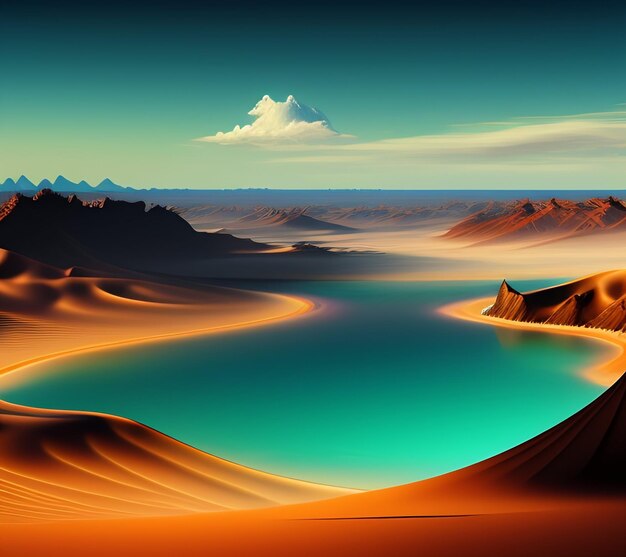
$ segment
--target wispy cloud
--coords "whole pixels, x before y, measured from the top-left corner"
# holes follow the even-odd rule
[[[292,158],[298,162],[342,162],[342,156],[352,158],[357,154],[372,162],[381,161],[404,161],[443,163],[478,163],[541,160],[542,164],[566,157],[589,158],[615,157],[626,154],[626,111],[616,111],[604,113],[591,113],[550,118],[540,117],[544,121],[536,122],[533,116],[508,122],[497,122],[501,129],[491,129],[460,133],[456,132],[388,139],[331,146],[319,146],[306,157],[300,153]],[[287,162],[290,157],[282,157],[282,161]],[[326,156],[320,152],[327,151]]]
[[[253,144],[263,146],[286,144],[297,144],[318,143],[347,136],[338,133],[332,126],[328,118],[320,111],[315,108],[300,103],[290,94],[284,102],[275,101],[266,95],[247,113],[255,119],[251,124],[242,126],[238,125],[231,131],[219,132],[214,135],[199,138],[198,141],[223,144]]]
[[[626,145],[626,122],[598,121],[584,121],[580,120],[540,124],[521,125],[507,129],[470,133],[455,133],[382,140],[338,147],[343,150],[377,152],[395,152],[427,157],[452,157],[460,155],[481,156],[523,155],[555,153],[570,153],[574,151],[591,151],[617,149],[623,149]]]

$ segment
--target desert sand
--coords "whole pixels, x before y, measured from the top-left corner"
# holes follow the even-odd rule
[[[254,508],[312,500],[344,494],[350,491],[276,476],[253,470],[199,451],[133,421],[101,414],[33,409],[0,402],[0,452],[2,459],[0,470],[0,523],[169,515]]]
[[[626,222],[626,205],[610,195],[608,198],[592,198],[582,202],[575,202],[565,199],[552,199],[545,201],[534,201],[526,199],[508,203],[492,203],[483,209],[472,214],[455,225],[446,233],[446,237],[463,238],[470,243],[494,243],[506,238],[534,237],[538,240],[558,241],[565,238],[614,230],[623,229]]]
[[[504,280],[495,300],[488,298],[443,307],[440,312],[451,316],[508,328],[538,330],[560,334],[589,337],[614,347],[615,357],[609,361],[597,362],[583,372],[587,378],[604,386],[609,386],[620,377],[626,367],[626,338],[623,333],[626,326],[626,273],[623,269],[598,273],[551,287],[521,294]]]

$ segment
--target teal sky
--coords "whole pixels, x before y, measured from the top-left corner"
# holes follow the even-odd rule
[[[388,4],[297,5],[293,3],[204,2],[201,9],[183,1],[172,7],[165,2],[138,4],[132,12],[116,6],[82,8],[77,5],[2,7],[0,14],[0,68],[3,77],[0,95],[0,180],[25,174],[35,181],[60,174],[97,183],[105,176],[130,186],[213,188],[233,187],[544,188],[626,188],[626,33],[626,7],[610,3],[599,6],[583,2],[525,3],[523,9],[504,2],[425,2],[409,8]],[[301,104],[318,108],[326,115],[334,130],[351,138],[284,138],[236,141],[229,145],[195,140],[254,121],[247,113],[265,94],[281,102],[291,93]]]

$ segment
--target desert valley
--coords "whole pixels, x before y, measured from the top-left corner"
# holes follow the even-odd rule
[[[501,532],[489,545],[516,556],[546,550],[544,532],[575,526],[578,535],[567,537],[568,554],[583,554],[592,545],[607,544],[607,555],[615,551],[624,503],[621,473],[625,459],[623,357],[603,358],[587,370],[587,380],[611,387],[581,411],[528,442],[459,471],[416,483],[358,494],[359,485],[336,487],[283,477],[206,454],[132,420],[97,413],[33,408],[2,402],[2,537],[28,554],[46,548],[51,552],[105,554],[149,536],[152,555],[169,555],[182,535],[190,545],[189,554],[202,554],[206,547],[249,551],[251,542],[232,537],[238,529],[253,530],[257,554],[340,554],[345,539],[359,537],[363,546],[381,547],[396,537],[395,553],[410,555],[414,543],[425,544],[441,555],[455,555],[457,544],[440,541],[449,528],[462,530],[476,556],[484,550],[478,534],[487,526]],[[2,353],[3,388],[44,379],[37,365],[82,354],[105,354],[125,346],[262,327],[325,309],[323,299],[306,299],[278,286],[269,292],[249,282],[251,278],[270,280],[310,266],[315,277],[335,280],[404,281],[408,279],[483,274],[491,278],[503,255],[523,248],[540,253],[561,242],[572,242],[581,250],[588,240],[617,241],[626,210],[616,198],[558,202],[442,200],[437,205],[264,207],[221,206],[208,203],[173,209],[105,197],[90,201],[45,189],[8,198],[0,210]],[[622,350],[621,332],[626,325],[624,272],[615,270],[523,295],[505,281],[492,298],[443,308],[445,315],[505,327],[543,327],[559,335],[588,330]],[[518,513],[527,517],[525,538],[512,549],[508,542],[518,529]],[[66,537],[64,523],[83,519],[80,536]],[[454,255],[474,249],[489,256],[478,262]],[[105,541],[97,532],[115,533]],[[589,515],[604,517],[601,522],[587,519]],[[277,539],[291,540],[277,549]]]

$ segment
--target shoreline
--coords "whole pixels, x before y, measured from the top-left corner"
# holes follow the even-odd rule
[[[539,332],[547,334],[554,334],[583,337],[602,344],[607,348],[611,348],[613,353],[607,358],[603,357],[582,370],[581,376],[590,382],[608,388],[623,375],[626,370],[626,336],[614,331],[583,327],[516,321],[482,315],[481,310],[493,303],[495,297],[488,297],[457,302],[441,307],[435,310],[440,314],[445,316],[502,328]]]
[[[210,326],[205,328],[197,328],[184,331],[175,331],[168,333],[162,333],[140,337],[135,337],[107,342],[86,345],[46,354],[23,360],[0,368],[0,388],[7,377],[42,363],[86,353],[101,351],[139,344],[145,344],[179,338],[207,335],[229,331],[256,327],[300,316],[309,313],[316,307],[314,302],[297,296],[271,293],[266,294],[298,305],[297,309],[285,313],[237,322]]]

